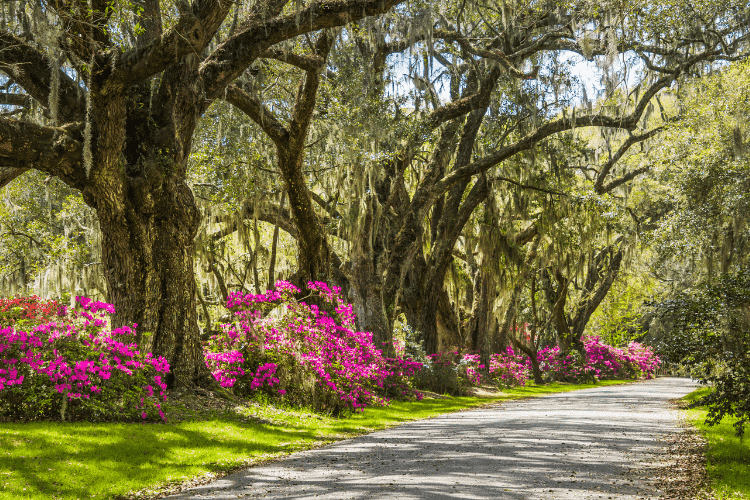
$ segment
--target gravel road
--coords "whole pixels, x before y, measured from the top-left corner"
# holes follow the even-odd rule
[[[595,388],[499,404],[491,408],[462,412],[410,423],[306,452],[301,452],[263,466],[250,468],[209,484],[188,490],[168,498],[183,499],[268,498],[273,499],[513,499],[656,499],[660,493],[658,484],[650,477],[654,459],[663,449],[659,439],[679,430],[676,411],[669,407],[668,400],[685,395],[697,386],[689,379],[660,378],[654,380],[624,385]]]

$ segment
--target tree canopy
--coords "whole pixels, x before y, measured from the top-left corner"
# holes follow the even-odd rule
[[[236,288],[260,293],[280,276],[296,282],[329,281],[341,286],[354,304],[359,329],[372,331],[378,344],[391,349],[394,330],[408,324],[429,353],[457,346],[489,354],[510,343],[533,352],[542,338],[557,341],[565,351],[582,349],[581,337],[624,270],[635,269],[644,241],[665,241],[654,226],[692,216],[689,207],[674,215],[675,200],[650,196],[645,184],[680,185],[686,200],[718,213],[711,229],[676,223],[693,237],[734,242],[745,226],[731,221],[734,209],[721,190],[741,189],[719,181],[734,176],[722,158],[744,158],[743,115],[732,104],[719,114],[723,137],[735,142],[713,161],[710,174],[684,174],[670,167],[704,161],[688,151],[695,141],[662,140],[687,123],[699,124],[707,103],[683,98],[686,86],[747,57],[750,11],[745,1],[663,2],[507,1],[502,4],[373,0],[228,2],[223,0],[78,2],[15,0],[3,3],[0,30],[0,183],[7,201],[2,212],[3,274],[10,294],[57,265],[50,290],[59,295],[98,290],[117,308],[114,326],[137,323],[140,344],[171,362],[170,385],[212,384],[201,357],[200,333],[218,322],[215,306]],[[535,341],[521,336],[516,324],[531,323]],[[707,273],[725,272],[729,249]],[[661,263],[673,262],[676,254],[661,246]],[[716,180],[715,191],[699,175]]]

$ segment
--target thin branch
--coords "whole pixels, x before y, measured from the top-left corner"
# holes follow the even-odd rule
[[[546,193],[554,195],[564,196],[568,196],[567,194],[559,191],[548,189],[521,183],[510,178],[501,176],[496,176],[491,179],[494,181],[498,181],[507,182],[511,184],[515,185],[524,189],[532,190]]]
[[[618,150],[605,164],[597,175],[594,187],[595,191],[599,194],[605,192],[603,185],[604,180],[608,175],[611,169],[634,144],[642,142],[652,137],[662,131],[665,127],[661,126],[639,135],[632,135],[622,144]]]
[[[639,175],[648,171],[650,169],[647,167],[643,167],[630,172],[622,177],[616,180],[610,182],[602,187],[600,191],[596,191],[600,193],[600,194],[609,192],[618,187],[628,182],[633,179]]]

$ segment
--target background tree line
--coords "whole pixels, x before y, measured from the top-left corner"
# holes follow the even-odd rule
[[[233,290],[262,292],[279,277],[298,283],[320,280],[340,285],[355,307],[359,329],[371,331],[387,351],[394,335],[409,329],[428,353],[459,347],[488,355],[511,344],[532,356],[544,343],[557,343],[566,351],[580,350],[583,332],[598,331],[624,342],[644,333],[651,317],[670,335],[678,322],[664,310],[638,309],[643,301],[666,302],[745,268],[747,155],[746,70],[748,7],[743,1],[667,2],[646,6],[638,2],[407,2],[372,0],[290,3],[283,1],[91,2],[15,0],[3,3],[0,30],[0,153],[2,294],[27,293],[33,289],[56,297],[99,294],[117,307],[114,325],[137,323],[143,347],[166,357],[173,367],[171,385],[208,385],[212,381],[200,359],[200,333],[216,329],[221,302]],[[746,314],[747,303],[739,303],[736,315]]]

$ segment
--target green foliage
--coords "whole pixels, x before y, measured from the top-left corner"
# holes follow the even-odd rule
[[[654,288],[653,280],[646,274],[636,274],[632,272],[625,276],[621,276],[615,283],[602,304],[592,316],[590,328],[605,343],[614,347],[623,347],[632,341],[641,339],[644,335],[643,326],[643,315],[646,309],[642,306],[643,302],[651,299]]]
[[[706,451],[706,469],[708,473],[715,498],[722,500],[735,500],[750,498],[750,464],[747,459],[750,454],[750,440],[738,438],[731,421],[726,421],[713,425],[707,425],[708,411],[705,407],[699,407],[687,411],[689,421],[698,428],[705,438],[708,445]],[[707,396],[712,392],[712,388],[702,388],[687,395],[682,399],[690,403],[696,402]]]
[[[747,248],[750,237],[750,197],[748,187],[750,178],[750,64],[744,63],[723,68],[716,74],[689,85],[679,105],[684,109],[684,118],[672,125],[653,152],[654,172],[660,181],[671,188],[665,194],[664,205],[671,208],[669,216],[660,221],[655,238],[657,257],[654,268],[658,275],[685,283],[711,280],[719,274],[739,269],[748,264]]]
[[[724,417],[733,417],[736,434],[741,437],[750,418],[750,270],[744,270],[738,273],[722,275],[714,285],[704,285],[678,295],[671,300],[658,304],[657,309],[660,315],[671,323],[670,332],[659,346],[659,350],[674,361],[679,361],[693,369],[693,374],[704,382],[713,385],[714,390],[699,402],[708,407],[707,424],[712,425],[718,424]]]
[[[28,295],[36,278],[38,287],[41,277],[46,274],[47,290],[39,290],[40,294],[62,299],[66,291],[71,291],[69,271],[76,269],[79,276],[84,266],[89,266],[98,260],[99,249],[94,237],[97,223],[90,209],[84,205],[81,194],[74,191],[55,178],[45,178],[43,173],[31,170],[3,189],[4,195],[0,205],[0,255],[0,293]],[[57,272],[63,275],[65,286],[58,291]],[[90,283],[83,283],[93,288]]]

